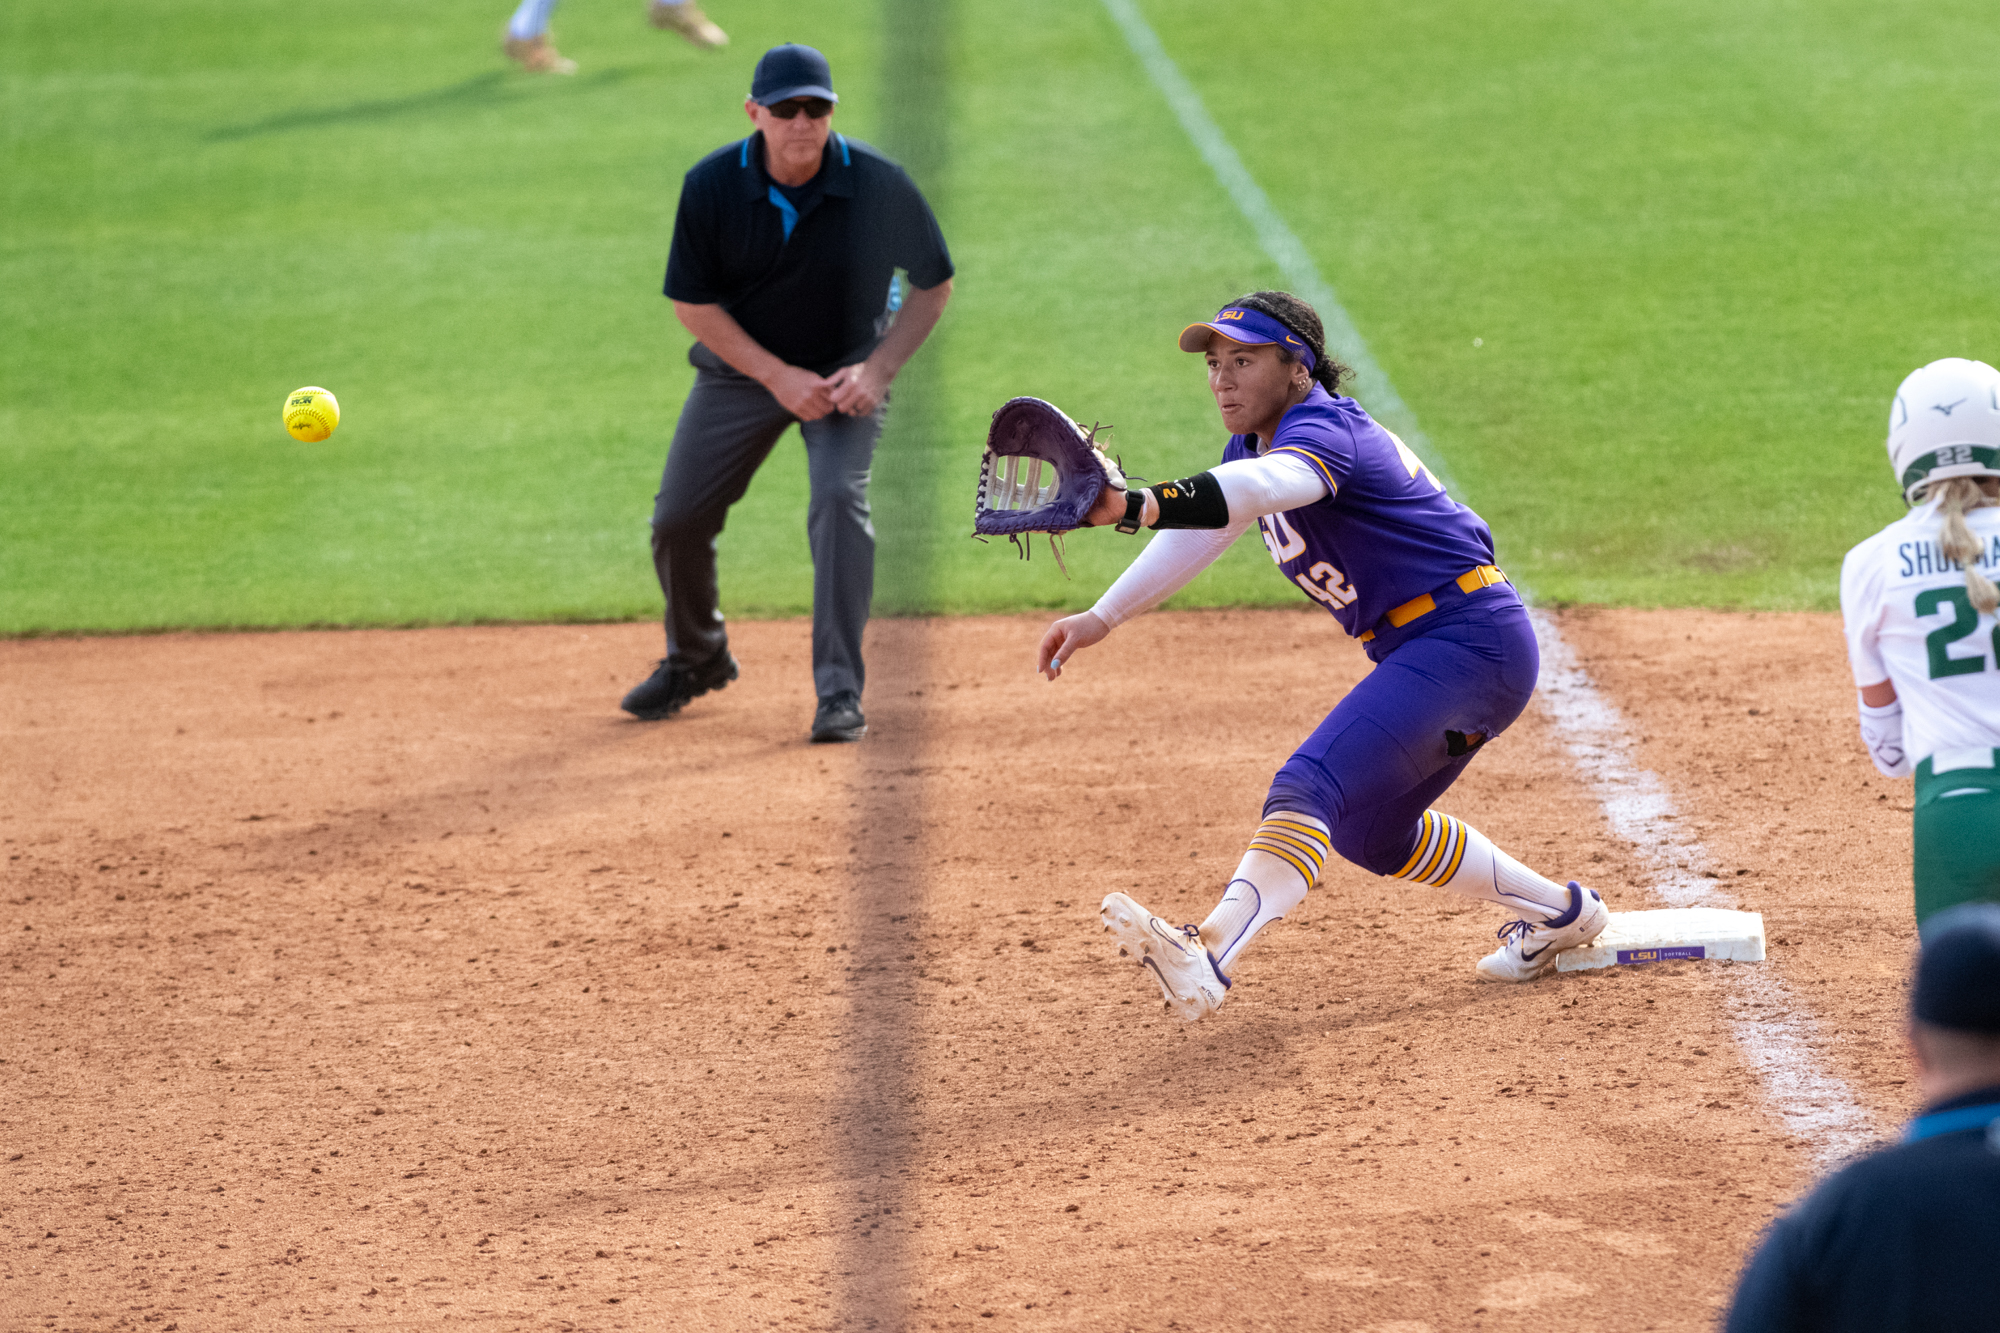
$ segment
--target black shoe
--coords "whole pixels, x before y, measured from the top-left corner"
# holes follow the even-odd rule
[[[843,692],[820,701],[814,719],[810,739],[813,743],[844,742],[856,742],[867,734],[867,725],[855,693]]]
[[[711,691],[721,689],[739,676],[739,664],[726,649],[705,665],[692,668],[672,664],[663,658],[652,675],[629,692],[621,702],[621,708],[641,720],[659,720],[673,716],[692,700]]]

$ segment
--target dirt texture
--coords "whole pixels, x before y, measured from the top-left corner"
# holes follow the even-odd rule
[[[1324,617],[1300,611],[1160,614],[1129,625],[1049,686],[1030,671],[1040,618],[879,622],[871,627],[868,741],[813,748],[806,624],[734,625],[743,679],[667,723],[632,723],[614,705],[657,650],[656,626],[565,627],[29,641],[0,644],[0,845],[0,1329],[913,1328],[1706,1329],[1761,1224],[1809,1182],[1812,1146],[1787,1136],[1730,1035],[1713,963],[1569,974],[1520,988],[1475,982],[1498,910],[1336,865],[1301,910],[1246,952],[1227,1009],[1195,1028],[1162,1015],[1156,989],[1095,927],[1097,900],[1122,888],[1176,920],[1205,914],[1254,828],[1269,775],[1368,664]],[[1608,612],[1562,618],[1584,661],[1642,731],[1642,749],[1782,940],[1771,961],[1820,1012],[1835,1067],[1890,1127],[1912,1104],[1894,1035],[1909,944],[1907,789],[1866,769],[1831,618]],[[1531,708],[1442,803],[1543,872],[1599,885],[1615,908],[1656,905],[1539,710]]]

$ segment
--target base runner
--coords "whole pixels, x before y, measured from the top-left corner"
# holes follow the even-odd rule
[[[1328,610],[1376,664],[1280,769],[1265,801],[1263,818],[1221,900],[1200,925],[1173,926],[1121,892],[1105,898],[1101,917],[1126,951],[1155,974],[1170,1008],[1192,1020],[1222,1005],[1237,957],[1262,928],[1300,904],[1332,852],[1369,870],[1492,902],[1516,914],[1499,932],[1501,946],[1476,965],[1481,978],[1527,982],[1552,970],[1558,952],[1593,941],[1609,918],[1597,891],[1556,884],[1517,862],[1465,822],[1429,808],[1485,746],[1521,714],[1538,679],[1539,655],[1525,607],[1494,561],[1492,534],[1476,513],[1454,501],[1409,448],[1337,389],[1349,370],[1327,355],[1321,321],[1309,304],[1287,293],[1259,291],[1182,332],[1181,349],[1205,354],[1210,386],[1230,437],[1216,469],[1144,490],[1105,489],[1086,524],[1162,529],[1090,611],[1055,621],[1040,643],[1039,668],[1051,681],[1084,649],[1187,584],[1255,523],[1282,573]]]
[[[1983,362],[1948,357],[1907,376],[1892,405],[1886,448],[1910,513],[1850,550],[1842,568],[1841,601],[1850,659],[1859,693],[1861,734],[1878,770],[1890,777],[1915,776],[1913,896],[1919,926],[1944,908],[1972,900],[2000,899],[2000,634],[1994,615],[2000,598],[1992,577],[2000,567],[2000,371]]]
[[[576,61],[562,55],[553,44],[550,22],[558,0],[521,0],[503,31],[502,46],[504,54],[530,73],[574,74],[578,67]],[[690,43],[700,48],[719,48],[728,45],[728,35],[705,14],[697,0],[650,0],[647,19],[655,28],[676,30]]]

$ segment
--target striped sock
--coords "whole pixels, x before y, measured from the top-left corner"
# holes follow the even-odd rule
[[[1254,836],[1220,902],[1201,925],[1201,935],[1220,971],[1226,972],[1238,954],[1267,923],[1280,918],[1302,902],[1312,884],[1318,880],[1330,851],[1330,833],[1325,823],[1313,816],[1281,811],[1265,819]]]
[[[1414,851],[1395,876],[1501,905],[1539,920],[1565,912],[1571,903],[1568,890],[1533,872],[1493,845],[1482,833],[1454,817],[1430,809],[1421,817]]]

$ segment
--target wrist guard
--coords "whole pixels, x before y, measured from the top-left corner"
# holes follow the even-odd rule
[[[1914,768],[1907,755],[1903,740],[1902,702],[1898,700],[1879,709],[1864,704],[1859,705],[1861,736],[1878,771],[1887,777],[1896,778],[1910,776]]]
[[[1155,529],[1221,529],[1229,524],[1228,503],[1218,480],[1212,472],[1206,471],[1190,477],[1149,487],[1157,501],[1159,510],[1158,520],[1152,525]]]
[[[1142,490],[1126,490],[1126,507],[1123,515],[1115,525],[1115,530],[1122,534],[1133,535],[1142,524],[1143,503],[1146,492]]]

